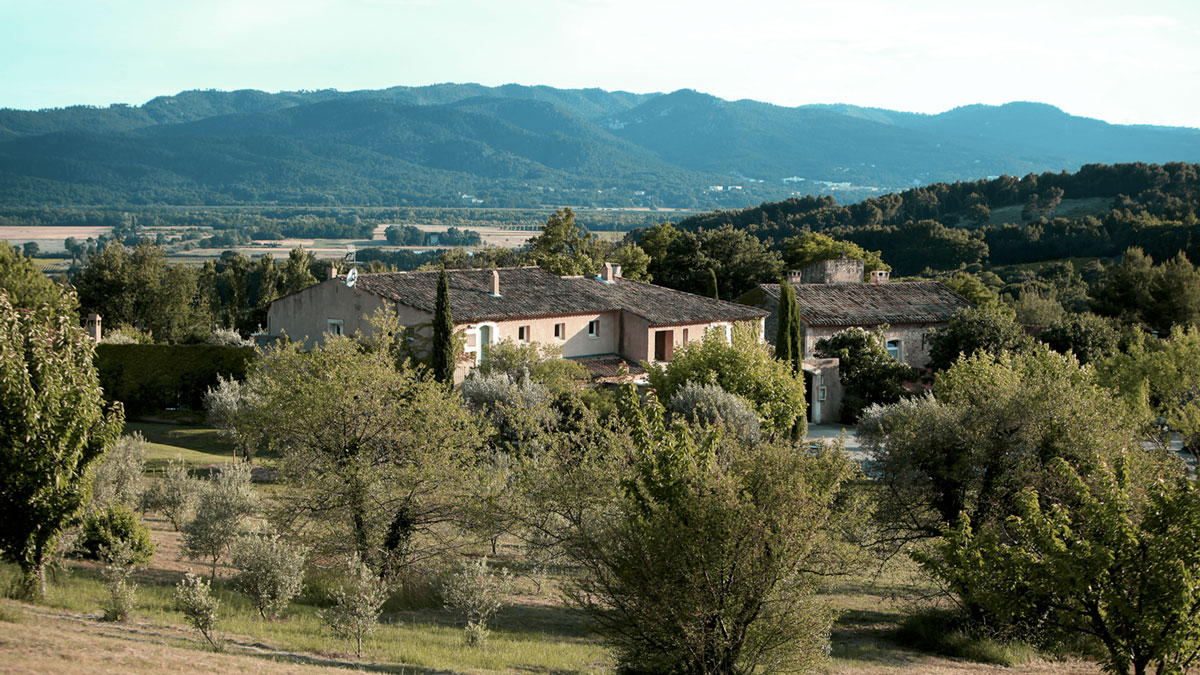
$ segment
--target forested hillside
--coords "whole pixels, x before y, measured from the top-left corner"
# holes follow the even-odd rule
[[[678,226],[687,231],[711,230],[727,225],[772,244],[812,231],[847,240],[870,250],[878,250],[898,274],[915,274],[927,269],[948,270],[975,263],[1008,265],[1076,257],[1112,257],[1134,245],[1157,259],[1168,258],[1181,251],[1193,259],[1200,257],[1200,173],[1196,164],[1176,163],[1157,165],[1140,164],[1088,165],[1075,173],[1030,174],[1021,179],[1007,175],[991,180],[935,184],[841,206],[829,197],[796,198],[737,211],[720,211],[685,219]]]
[[[370,91],[229,92],[193,91],[154,99],[140,106],[81,107],[36,111],[0,110],[0,197],[13,206],[94,204],[468,206],[482,203],[490,207],[585,206],[613,207],[734,208],[810,194],[835,194],[842,203],[936,181],[975,180],[983,176],[1077,169],[1086,163],[1200,161],[1200,130],[1117,125],[1069,115],[1051,105],[1024,103],[959,108],[934,116],[832,104],[788,108],[747,100],[731,102],[689,90],[660,95],[541,87],[446,84]]]

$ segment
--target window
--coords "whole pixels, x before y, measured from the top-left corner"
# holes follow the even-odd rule
[[[588,338],[597,338],[599,335],[599,319],[589,321],[588,328]]]
[[[826,401],[826,388],[823,386],[819,388],[818,399],[820,401]]]
[[[685,328],[682,331],[682,343],[685,344],[689,341],[689,329]]]
[[[518,327],[518,341],[523,342],[528,342],[530,339],[530,326],[527,325]]]
[[[327,319],[327,332],[333,335],[340,336],[344,334],[344,321],[340,319]]]
[[[554,327],[554,338],[560,340],[564,340],[566,336],[566,323],[556,323]]]
[[[888,355],[894,359],[901,360],[901,344],[899,340],[889,340],[886,345]]]

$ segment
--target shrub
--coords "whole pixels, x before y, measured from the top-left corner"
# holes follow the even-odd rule
[[[177,585],[174,596],[175,608],[183,613],[188,622],[204,636],[214,650],[221,651],[221,646],[215,639],[214,630],[220,602],[213,595],[208,581],[189,572]]]
[[[217,563],[225,554],[232,543],[245,529],[248,520],[257,510],[259,501],[251,482],[251,468],[248,464],[241,463],[222,468],[218,475],[208,480],[200,492],[195,516],[184,528],[184,551],[192,559],[209,559],[213,568],[210,577],[215,579],[215,570]]]
[[[155,548],[147,528],[136,514],[126,506],[118,504],[109,506],[83,518],[82,535],[79,546],[88,558],[102,560],[106,549],[111,551],[116,550],[123,544],[128,545],[134,562],[138,564],[148,563],[152,558]]]
[[[91,502],[93,510],[113,505],[123,505],[133,509],[141,503],[142,484],[145,464],[147,443],[140,433],[122,436],[104,455],[94,469]]]
[[[130,579],[135,569],[143,564],[138,559],[137,553],[127,541],[117,541],[110,547],[105,547],[101,552],[102,558],[107,561],[103,572],[103,576],[109,595],[109,604],[104,609],[104,619],[110,621],[125,621],[132,613],[137,586]]]
[[[256,350],[246,347],[235,348],[209,345],[113,344],[103,343],[96,346],[95,362],[101,384],[106,396],[124,403],[127,414],[173,407],[201,408],[204,392],[223,376],[244,379],[249,365],[255,358]]]
[[[669,408],[689,423],[698,425],[723,427],[744,441],[750,443],[758,442],[761,436],[758,415],[745,399],[725,391],[719,385],[713,384],[708,385],[688,382],[676,392],[675,396],[670,400]]]
[[[169,520],[176,531],[180,531],[189,519],[203,483],[191,477],[186,464],[181,458],[169,461],[158,480],[142,493],[142,507],[144,511],[155,511],[163,513]]]
[[[712,331],[701,341],[693,341],[679,348],[666,366],[651,365],[647,369],[650,382],[662,401],[671,401],[679,389],[689,382],[718,385],[726,391],[742,397],[752,405],[759,417],[763,432],[781,434],[796,431],[803,435],[806,425],[804,416],[806,408],[803,379],[792,370],[790,365],[774,358],[768,345],[760,341],[754,329],[738,325],[733,331],[731,343],[725,341],[718,331]]]
[[[237,539],[232,548],[232,565],[240,571],[234,581],[236,587],[249,597],[264,619],[275,619],[300,592],[303,583],[306,548],[288,542],[275,535],[268,536],[246,535]]]
[[[458,571],[447,579],[442,586],[442,592],[447,607],[460,610],[466,615],[466,643],[471,646],[484,646],[489,632],[487,626],[488,621],[502,606],[506,595],[512,591],[512,578],[508,569],[502,568],[498,575],[488,569],[486,557],[474,561],[465,561]]]
[[[216,328],[212,334],[205,339],[205,344],[209,345],[227,347],[254,347],[255,343],[251,339],[243,338],[236,330],[228,328]]]
[[[363,639],[375,630],[380,610],[386,598],[385,587],[380,581],[362,561],[356,558],[349,561],[349,576],[342,586],[331,595],[332,604],[330,608],[321,612],[320,617],[337,636],[356,641],[356,657],[361,657]]]
[[[630,387],[622,400],[624,419],[636,447],[627,448],[626,464],[612,480],[620,486],[600,511],[566,509],[578,497],[566,491],[551,504],[571,523],[564,533],[564,552],[582,570],[573,581],[570,597],[596,620],[624,672],[681,673],[744,673],[818,669],[829,653],[829,633],[835,612],[818,594],[824,576],[849,570],[862,551],[846,542],[846,535],[864,526],[866,505],[850,488],[858,474],[855,466],[838,450],[799,451],[788,442],[746,444],[730,437],[715,445],[713,435],[693,436],[686,428],[666,429],[662,410],[651,395],[644,406]]]

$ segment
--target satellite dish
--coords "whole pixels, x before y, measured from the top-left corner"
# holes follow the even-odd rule
[[[354,287],[357,280],[358,275],[357,268],[350,269],[345,278],[345,282],[346,286],[350,287]]]

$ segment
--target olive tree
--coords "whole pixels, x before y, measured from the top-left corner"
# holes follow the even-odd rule
[[[887,523],[883,531],[898,540],[935,537],[964,511],[974,523],[999,522],[1013,512],[1013,500],[1025,486],[1049,491],[1055,483],[1044,470],[1053,459],[1063,458],[1081,467],[1093,461],[1097,449],[1106,454],[1130,447],[1134,471],[1149,472],[1155,458],[1141,452],[1134,432],[1137,424],[1108,390],[1098,384],[1091,369],[1080,365],[1072,355],[1059,355],[1043,345],[1025,353],[980,353],[962,359],[936,377],[934,394],[867,409],[860,421],[858,436],[880,469],[878,515]]]
[[[427,535],[426,543],[437,543],[446,530],[442,526],[455,520],[459,487],[468,476],[480,441],[473,415],[464,408],[460,398],[407,361],[398,365],[385,350],[366,350],[348,337],[329,337],[324,345],[304,353],[296,344],[265,353],[245,382],[252,393],[253,407],[236,417],[239,434],[269,428],[271,442],[279,454],[280,477],[293,487],[280,503],[275,517],[284,528],[303,529],[320,553],[328,555],[356,555],[379,574],[427,557],[440,547],[418,545],[419,537]]]
[[[93,466],[118,437],[123,425],[123,413],[119,403],[106,408],[93,361],[94,346],[69,312],[71,298],[41,305],[36,309],[15,309],[5,291],[0,289],[0,514],[0,555],[18,565],[22,575],[20,594],[30,598],[43,598],[45,591],[45,567],[60,533],[79,516],[88,503]]]
[[[252,485],[250,465],[239,463],[222,468],[218,474],[204,483],[199,492],[194,518],[183,527],[185,553],[192,558],[209,560],[211,564],[211,578],[215,578],[216,565],[226,554],[239,535],[246,531],[250,518],[256,514],[260,505],[260,500]]]
[[[624,422],[634,440],[618,474],[610,505],[587,501],[556,510],[568,521],[562,549],[583,572],[575,581],[569,597],[596,620],[609,643],[615,647],[620,668],[633,673],[745,673],[815,667],[826,658],[834,609],[817,594],[823,576],[845,571],[858,552],[841,537],[863,515],[862,502],[846,492],[857,470],[839,451],[800,452],[786,443],[745,444],[733,437],[705,434],[696,438],[686,426],[666,427],[663,410],[652,395],[643,407],[631,388],[623,398]]]

